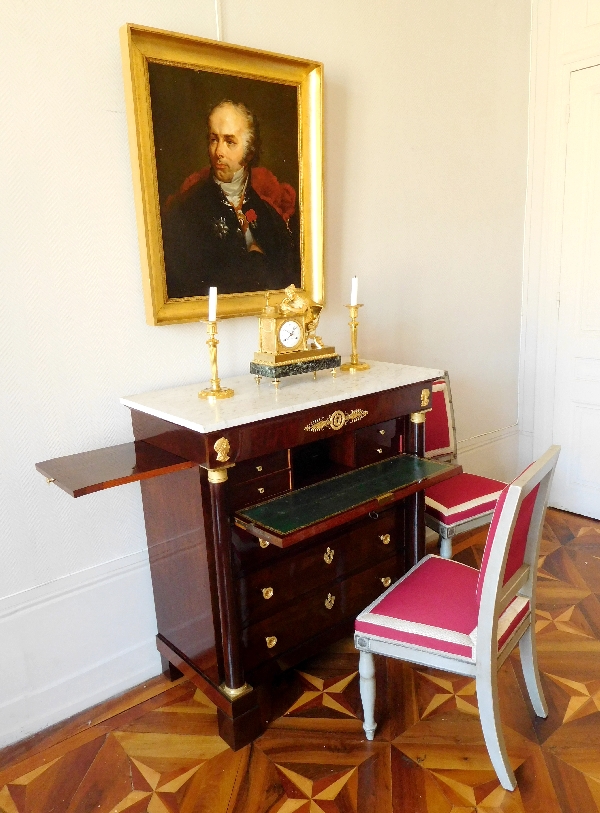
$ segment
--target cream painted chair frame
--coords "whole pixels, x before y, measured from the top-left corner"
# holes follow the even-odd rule
[[[355,632],[355,646],[360,652],[360,689],[364,712],[364,728],[368,741],[373,739],[376,726],[374,718],[375,690],[375,673],[373,653],[475,678],[480,717],[485,741],[491,761],[503,787],[508,790],[515,790],[516,780],[507,755],[499,713],[497,672],[515,646],[519,643],[523,672],[527,689],[536,715],[547,717],[547,707],[539,677],[534,633],[537,562],[543,523],[552,478],[560,450],[559,446],[553,446],[510,485],[497,524],[482,585],[473,657],[469,659],[388,640],[382,640],[361,632]],[[510,543],[523,499],[540,483],[535,500],[527,537],[523,564],[505,585],[503,580]],[[529,611],[516,627],[499,653],[497,644],[499,617],[517,595],[529,599]],[[384,595],[392,591],[395,584]]]
[[[437,533],[439,537],[440,552],[441,558],[452,559],[453,551],[452,541],[455,535],[461,534],[480,527],[490,522],[493,515],[493,509],[474,518],[449,526],[427,513],[427,508],[424,519],[426,527]],[[431,540],[436,540],[433,536]]]
[[[448,428],[448,433],[449,441],[448,446],[438,449],[425,450],[425,458],[431,459],[441,462],[457,463],[457,442],[454,409],[450,381],[448,371],[444,371],[444,375],[432,384],[432,399],[435,393],[443,392],[446,411],[446,417]],[[427,434],[426,436],[426,447],[427,445]]]
[[[439,537],[440,555],[444,558],[452,559],[452,540],[454,536],[477,528],[488,523],[493,515],[493,509],[477,516],[451,525],[446,524],[427,512],[426,504],[424,519],[426,527],[437,533]],[[457,449],[456,428],[453,401],[448,370],[445,371],[443,378],[433,384],[432,392],[444,392],[449,438],[449,447],[442,450],[436,450],[426,451],[425,457],[444,462],[457,463]]]

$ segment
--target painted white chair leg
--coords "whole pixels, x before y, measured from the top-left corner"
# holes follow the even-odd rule
[[[371,652],[360,651],[359,665],[360,685],[360,692],[364,716],[364,722],[363,726],[367,740],[373,740],[376,727],[374,719],[374,711],[376,691],[374,658]]]
[[[532,705],[537,716],[546,718],[548,714],[548,709],[539,677],[535,636],[535,632],[532,623],[521,638],[519,644],[522,668],[526,685]]]
[[[491,666],[491,670],[486,668],[477,674],[476,684],[479,712],[486,746],[493,766],[503,788],[511,791],[516,788],[517,783],[507,755],[504,738],[500,722],[498,698],[496,663]]]
[[[446,537],[440,534],[440,556],[445,559],[452,559],[452,537]]]

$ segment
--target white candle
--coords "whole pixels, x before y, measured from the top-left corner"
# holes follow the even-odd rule
[[[217,287],[210,287],[209,290],[208,315],[208,322],[216,322],[217,302]]]
[[[351,282],[351,290],[350,305],[355,307],[358,303],[358,280],[357,276],[353,276]]]

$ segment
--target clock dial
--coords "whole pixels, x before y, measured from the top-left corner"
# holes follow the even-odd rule
[[[302,333],[300,325],[295,320],[287,320],[279,327],[279,341],[283,347],[291,349],[292,348],[299,344],[302,338]]]

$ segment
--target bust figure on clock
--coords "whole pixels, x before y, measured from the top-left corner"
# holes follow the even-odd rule
[[[285,288],[285,296],[280,305],[280,310],[282,314],[303,314],[305,319],[307,338],[307,345],[320,349],[323,348],[323,342],[321,338],[315,335],[319,320],[322,306],[314,303],[302,289],[298,289],[292,284]]]

